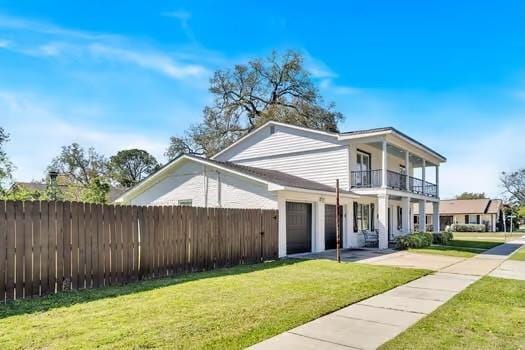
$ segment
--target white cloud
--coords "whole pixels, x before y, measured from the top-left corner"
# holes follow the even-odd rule
[[[99,152],[109,156],[122,149],[131,148],[138,148],[145,149],[162,161],[169,135],[154,131],[135,131],[123,127],[119,129],[108,127],[103,127],[97,121],[87,122],[70,121],[83,119],[71,116],[71,112],[77,110],[86,110],[89,106],[76,106],[76,109],[69,106],[63,106],[59,107],[42,96],[5,91],[0,91],[0,109],[2,113],[2,125],[10,134],[10,140],[6,146],[7,154],[16,166],[15,178],[19,181],[28,181],[42,178],[48,165],[54,156],[58,154],[61,146],[77,142],[86,148],[92,146]],[[69,118],[63,118],[64,110],[68,112]],[[98,113],[96,107],[94,113]]]
[[[173,11],[163,12],[162,15],[166,17],[172,17],[177,19],[181,21],[182,22],[187,23],[187,22],[191,17],[191,13],[187,11],[183,10],[177,10]]]
[[[112,34],[100,33],[96,33],[85,31],[70,29],[61,27],[54,24],[40,21],[36,21],[2,14],[0,14],[0,28],[12,29],[13,30],[28,31],[56,36],[88,40],[103,40],[113,38],[117,38],[118,36]]]
[[[89,51],[94,55],[98,57],[102,57],[107,59],[135,64],[141,67],[154,70],[176,79],[202,76],[207,74],[207,69],[199,65],[191,64],[180,64],[168,56],[163,54],[148,52],[144,53],[123,49],[110,47],[105,45],[95,44],[89,46]]]
[[[359,88],[348,86],[334,84],[332,79],[328,78],[324,79],[322,79],[319,84],[319,87],[327,93],[329,94],[342,95],[351,95],[360,93],[362,90]]]
[[[120,62],[135,65],[143,69],[151,70],[173,79],[185,79],[199,77],[203,77],[209,73],[205,66],[196,62],[200,60],[198,55],[186,54],[184,60],[177,59],[178,53],[173,54],[147,48],[143,44],[118,35],[108,34],[101,34],[64,28],[51,24],[0,15],[0,28],[7,28],[22,31],[16,46],[5,40],[0,40],[0,46],[20,54],[46,58],[66,58],[84,61],[90,58],[103,59],[107,61]],[[27,31],[37,33],[38,35],[27,38]],[[179,13],[179,18],[188,18]]]
[[[474,132],[470,135],[460,135],[450,134],[443,142],[444,150],[448,160],[441,168],[441,187],[442,197],[450,197],[463,192],[484,192],[493,197],[501,197],[502,191],[499,182],[499,178],[502,171],[512,171],[525,166],[525,138],[523,132],[525,128],[525,120],[517,119],[515,123],[510,122],[502,125],[496,120],[489,124],[485,124],[485,131],[479,132]]]

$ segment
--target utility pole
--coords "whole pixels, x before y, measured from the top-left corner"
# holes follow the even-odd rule
[[[339,195],[339,179],[336,179],[336,250],[337,262],[339,263],[341,262],[340,249],[340,241],[341,243],[340,234],[341,234],[340,229],[340,216]]]

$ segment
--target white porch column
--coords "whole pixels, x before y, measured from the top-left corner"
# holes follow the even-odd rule
[[[407,234],[411,232],[411,230],[410,223],[411,225],[410,216],[410,198],[407,197],[403,197],[401,201],[402,203],[402,227],[403,233],[407,233]]]
[[[346,189],[350,191],[352,184],[352,172],[354,168],[355,159],[356,159],[355,153],[355,149],[353,146],[349,144],[347,149],[347,153],[348,175],[349,176],[348,181],[348,188]]]
[[[426,201],[424,200],[420,200],[419,203],[419,226],[418,231],[421,232],[425,232],[426,230],[426,211],[425,213],[426,207]]]
[[[284,257],[287,255],[286,248],[286,200],[283,198],[279,198],[278,201],[278,257]]]
[[[383,188],[387,188],[387,141],[383,139],[382,144],[382,170],[381,168],[382,183],[381,187]]]
[[[325,250],[325,204],[322,200],[317,202],[316,219],[315,239],[311,240],[314,242],[313,252],[320,252]]]
[[[424,158],[422,161],[422,182],[423,180],[422,187],[422,193],[425,194],[426,192],[426,188],[425,184],[426,178],[426,161]]]
[[[410,153],[407,151],[405,151],[405,163],[406,181],[406,190],[409,191],[410,191],[410,169],[409,158],[410,160]]]
[[[345,248],[356,247],[358,246],[358,234],[353,232],[354,219],[353,208],[353,202],[344,206],[345,211],[346,215],[346,230],[345,234],[346,234],[345,238],[347,238],[343,240],[343,247]]]
[[[440,225],[439,206],[439,201],[435,202],[433,202],[433,215],[432,220],[433,232],[436,233],[440,232]]]
[[[435,175],[436,193],[436,197],[439,198],[439,187],[440,189],[439,182],[439,164],[435,166]]]
[[[386,194],[379,194],[378,197],[378,204],[377,209],[378,219],[377,226],[379,233],[379,238],[378,236],[379,244],[379,249],[384,249],[388,248],[388,200],[389,196]]]

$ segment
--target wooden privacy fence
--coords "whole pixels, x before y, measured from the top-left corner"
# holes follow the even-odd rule
[[[143,279],[161,277],[186,272],[207,270],[219,267],[253,263],[278,257],[277,210],[181,207],[177,206],[122,206],[53,201],[0,201],[0,300],[18,299],[44,295],[65,290],[91,288],[120,284]]]

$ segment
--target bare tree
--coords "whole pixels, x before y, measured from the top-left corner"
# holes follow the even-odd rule
[[[256,59],[244,64],[237,65],[232,69],[217,71],[210,80],[210,91],[214,97],[213,105],[204,107],[202,122],[191,127],[183,137],[172,137],[166,154],[171,160],[182,152],[210,156],[229,145],[250,131],[270,120],[279,121],[326,131],[337,131],[337,124],[343,119],[342,114],[334,111],[334,104],[325,104],[310,76],[303,66],[303,58],[298,52],[288,51],[281,54],[274,52],[266,59]]]
[[[107,177],[107,161],[104,156],[97,153],[94,148],[90,148],[86,151],[78,143],[74,143],[68,146],[63,146],[60,155],[54,158],[47,169],[57,171],[62,174],[67,175],[72,182],[82,186],[89,186],[95,179]]]
[[[502,172],[500,179],[505,191],[509,196],[510,201],[517,204],[521,206],[525,205],[525,168],[523,168],[510,173]]]

